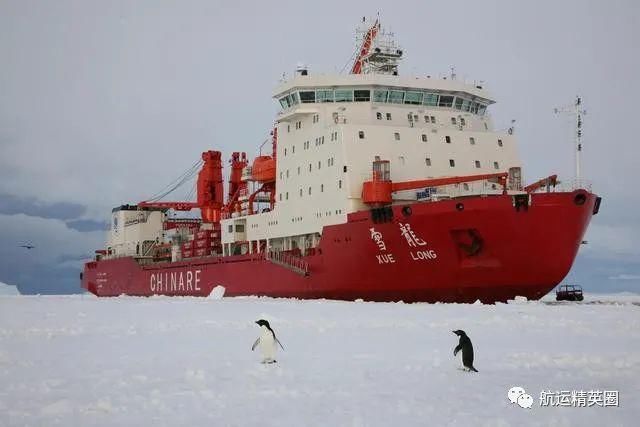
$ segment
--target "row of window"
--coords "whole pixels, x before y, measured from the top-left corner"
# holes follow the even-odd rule
[[[341,89],[326,89],[304,90],[293,92],[278,99],[283,109],[289,108],[301,103],[352,102],[371,102],[413,105],[422,105],[433,107],[451,108],[480,115],[484,115],[487,105],[473,100],[469,97],[443,93],[435,93],[418,90],[403,90],[387,88],[374,89],[372,98],[370,89],[339,88]]]
[[[365,139],[365,132],[361,130],[357,132],[359,139]],[[420,138],[422,142],[428,142],[427,134],[421,134]],[[394,132],[394,139],[398,142],[400,139],[400,132]],[[445,134],[444,142],[450,144],[451,142],[451,137]],[[469,137],[470,145],[475,145],[475,137]],[[499,147],[503,147],[503,143],[502,139],[497,139],[497,144]]]
[[[460,126],[466,126],[466,122],[465,118],[461,117],[460,116],[459,120],[455,117],[451,117],[451,125],[457,125],[459,121]],[[423,115],[425,123],[436,124],[436,116]],[[412,114],[410,113],[407,115],[409,122],[415,123],[419,121],[419,116],[416,114]],[[382,120],[383,116],[382,112],[377,112],[375,117],[379,120]],[[386,119],[391,121],[392,117],[391,113],[386,113]]]
[[[323,136],[315,138],[315,146],[324,145],[325,140],[325,136]],[[306,150],[310,148],[310,141],[307,141],[303,142],[303,149]],[[288,148],[286,146],[283,151],[284,156],[287,156],[288,152]],[[295,155],[295,145],[292,145],[291,149],[291,153]]]
[[[302,187],[299,190],[299,197],[303,197],[303,196],[305,192]],[[308,195],[312,195],[312,188],[313,187],[309,186],[306,192]],[[284,195],[284,200],[289,200],[289,192],[285,192]],[[338,189],[342,189],[342,180],[338,180]],[[324,184],[320,184],[320,192],[324,192]],[[283,201],[283,194],[279,192],[279,201]]]
[[[334,213],[331,211],[326,211],[323,213],[324,212],[316,212],[316,216],[317,218],[321,218],[323,215],[324,214],[324,216],[329,216],[334,215]],[[337,215],[342,214],[342,210],[340,209],[336,210],[335,209],[335,215]]]
[[[289,178],[290,174],[289,173],[289,169],[286,169],[286,171],[281,171],[279,175],[281,181],[284,178]],[[334,166],[335,162],[333,157],[327,159],[327,167],[329,167]],[[308,163],[308,171],[312,173],[313,166],[312,168],[312,163]],[[297,175],[301,175],[301,168],[299,165],[297,168]],[[322,162],[318,160],[318,170],[320,170],[322,166]]]
[[[425,157],[425,164],[430,167],[432,164],[431,158],[427,157],[426,159]],[[478,160],[474,160],[474,164],[476,168],[481,168],[481,162]],[[449,159],[449,166],[451,167],[455,167],[455,159]],[[494,169],[498,170],[499,168],[499,162],[495,161],[493,163]],[[404,163],[404,157],[401,158],[401,163]]]

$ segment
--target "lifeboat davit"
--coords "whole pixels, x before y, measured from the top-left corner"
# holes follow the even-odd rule
[[[276,179],[276,167],[275,160],[270,156],[259,156],[254,159],[252,170],[252,176],[255,181],[264,182],[274,182]]]

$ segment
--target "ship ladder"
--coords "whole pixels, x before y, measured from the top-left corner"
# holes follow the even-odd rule
[[[309,267],[307,262],[301,258],[288,253],[278,252],[265,252],[265,258],[272,263],[278,265],[303,276],[309,276]]]

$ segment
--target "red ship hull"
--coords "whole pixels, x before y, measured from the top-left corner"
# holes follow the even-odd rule
[[[537,300],[554,288],[569,272],[591,218],[597,211],[595,194],[582,190],[571,192],[530,194],[530,205],[514,207],[514,196],[497,195],[411,204],[409,209],[393,206],[393,219],[374,223],[368,210],[350,214],[346,223],[324,227],[321,242],[314,254],[301,257],[308,266],[308,275],[300,274],[257,253],[227,257],[209,257],[141,266],[131,257],[88,262],[83,272],[82,287],[99,296],[135,295],[208,296],[217,284],[226,287],[225,296],[253,295],[312,299],[319,298],[350,300],[424,302],[458,302],[471,303],[477,300],[488,303],[512,299],[518,295]]]

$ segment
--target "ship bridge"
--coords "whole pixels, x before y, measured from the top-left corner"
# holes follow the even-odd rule
[[[414,106],[423,106],[427,108],[439,108],[480,115],[484,115],[488,106],[494,102],[483,87],[445,78],[439,79],[428,77],[404,77],[380,74],[322,75],[314,76],[304,73],[282,84],[274,91],[274,98],[278,100],[283,110],[281,117],[313,104],[367,102]]]

